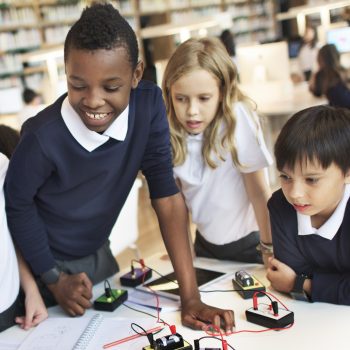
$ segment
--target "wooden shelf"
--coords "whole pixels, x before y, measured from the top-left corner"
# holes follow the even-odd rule
[[[15,24],[1,25],[0,28],[0,32],[14,32],[18,30],[19,29],[37,29],[39,26],[35,23],[13,23]]]
[[[172,23],[154,26],[142,29],[141,32],[142,39],[146,39],[166,36],[178,34],[184,30],[191,31],[203,29],[218,26],[220,23],[219,18],[213,17],[202,17],[199,19],[195,20],[181,23],[177,24],[172,24]]]
[[[292,7],[288,12],[280,13],[276,15],[276,19],[280,21],[283,20],[291,19],[295,18],[299,15],[308,15],[316,13],[320,13],[323,11],[330,11],[334,9],[350,6],[350,1],[334,1],[336,2],[328,3],[329,2],[322,4],[313,6],[307,5]]]
[[[8,8],[13,8],[32,7],[33,3],[31,0],[13,0],[15,1],[11,1],[11,3],[8,3],[0,1],[0,6],[5,6]]]

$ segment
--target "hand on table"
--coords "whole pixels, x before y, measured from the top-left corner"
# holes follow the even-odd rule
[[[31,291],[25,293],[25,316],[16,317],[15,321],[22,329],[27,330],[32,327],[36,326],[48,317],[48,313],[39,291],[35,285]]]
[[[276,290],[280,292],[290,293],[293,288],[295,282],[296,274],[293,269],[292,269],[287,265],[275,258],[269,258],[269,264],[266,277],[271,282],[271,286]]]
[[[59,279],[56,283],[48,285],[49,290],[52,292],[56,300],[61,307],[71,316],[83,315],[86,309],[91,307],[92,290],[93,284],[85,273],[82,273],[71,275],[61,272]]]
[[[226,310],[213,307],[203,303],[200,299],[193,299],[189,301],[182,304],[181,319],[182,317],[182,324],[191,328],[199,330],[205,330],[208,324],[212,324],[220,328],[224,328],[225,332],[231,332],[235,325],[234,316],[234,312],[231,310]]]

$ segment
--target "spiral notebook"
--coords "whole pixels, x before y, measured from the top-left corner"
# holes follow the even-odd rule
[[[155,323],[154,319],[146,318],[132,320],[104,317],[99,312],[91,317],[68,318],[49,318],[34,329],[19,347],[18,350],[37,350],[40,344],[40,349],[51,350],[104,350],[103,345],[135,335],[135,333],[130,326],[131,322],[135,322],[146,329],[154,327]],[[117,350],[123,350],[140,349],[144,346],[148,345],[147,337],[139,337],[118,345]]]

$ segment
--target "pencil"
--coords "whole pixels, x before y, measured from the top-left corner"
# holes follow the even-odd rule
[[[155,332],[160,330],[164,327],[160,326],[157,326],[146,331],[146,333],[143,332],[138,334],[138,333],[135,334],[121,339],[107,344],[103,345],[103,348],[106,349],[120,344],[137,338],[143,336],[144,336],[148,333]]]

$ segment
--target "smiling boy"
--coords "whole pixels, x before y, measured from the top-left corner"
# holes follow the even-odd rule
[[[20,143],[12,157],[6,180],[9,225],[15,241],[34,272],[38,276],[41,290],[48,305],[58,303],[71,316],[83,314],[91,305],[92,285],[109,277],[118,271],[118,266],[110,250],[108,237],[139,171],[143,172],[147,180],[153,207],[156,211],[164,241],[171,259],[180,287],[183,323],[194,328],[202,328],[207,321],[220,325],[220,318],[224,320],[227,329],[231,329],[234,323],[232,311],[213,308],[201,302],[196,282],[187,234],[186,211],[184,202],[177,188],[173,177],[169,133],[165,109],[160,89],[152,83],[140,81],[143,71],[143,63],[138,60],[138,48],[135,33],[126,21],[112,5],[96,4],[85,9],[80,18],[69,31],[65,42],[64,55],[68,92],[46,109],[24,124]]]
[[[268,203],[270,214],[275,258],[271,258],[267,276],[274,288],[279,291],[289,293],[297,299],[350,305],[350,204],[349,200],[350,194],[350,111],[326,106],[319,106],[303,110],[294,115],[284,126],[275,144],[275,154],[277,167],[280,172],[281,189],[275,192]]]

